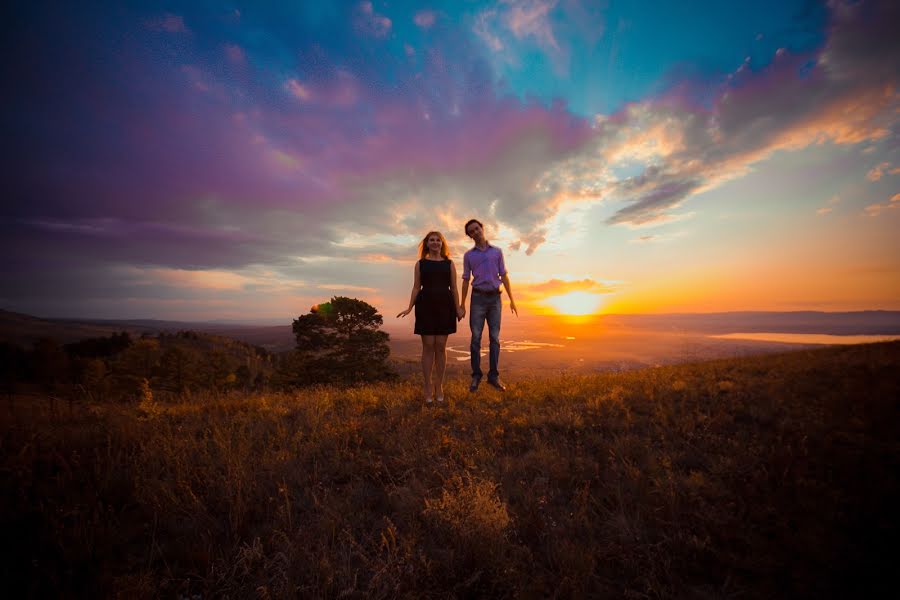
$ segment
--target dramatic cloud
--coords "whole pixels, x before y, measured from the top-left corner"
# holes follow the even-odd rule
[[[793,150],[827,141],[839,144],[852,144],[885,138],[896,124],[898,104],[897,84],[900,71],[900,43],[887,25],[900,17],[896,2],[835,4],[828,42],[820,55],[795,56],[779,51],[771,64],[755,72],[742,65],[708,103],[699,104],[690,99],[698,94],[689,87],[676,88],[658,98],[641,102],[600,123],[595,152],[615,162],[638,155],[648,164],[639,175],[623,179],[607,178],[597,182],[606,196],[622,200],[627,204],[608,220],[610,224],[644,224],[664,219],[688,197],[746,173],[752,165],[780,149]],[[647,131],[657,131],[661,135],[654,141],[647,140]],[[880,179],[883,164],[869,176]]]
[[[176,288],[219,290],[239,295],[263,288],[280,296],[351,286],[374,294],[383,279],[409,260],[423,232],[439,227],[458,250],[470,244],[460,227],[468,217],[478,217],[512,250],[534,256],[563,210],[603,204],[607,224],[646,227],[683,220],[692,197],[743,175],[774,152],[824,144],[884,144],[897,137],[900,44],[891,24],[900,20],[897,2],[833,3],[826,42],[818,50],[798,53],[779,48],[764,67],[745,61],[729,75],[675,79],[664,91],[630,103],[607,115],[577,115],[564,100],[544,101],[509,87],[495,61],[508,65],[535,54],[560,78],[576,43],[589,48],[603,36],[603,13],[573,0],[530,0],[475,7],[464,17],[428,9],[415,12],[371,2],[329,4],[315,10],[291,5],[242,14],[193,6],[177,14],[146,14],[135,7],[85,16],[73,10],[52,19],[36,7],[26,27],[8,28],[8,43],[30,59],[4,65],[4,79],[17,82],[4,118],[4,205],[0,223],[4,254],[29,257],[3,265],[10,298],[37,298],[55,275],[65,281],[92,268],[134,288],[120,297],[159,286],[174,303]],[[896,159],[872,152],[863,168],[875,188],[897,172]],[[896,205],[894,200],[865,210],[873,215]],[[639,238],[644,241],[668,239],[658,234]],[[38,285],[33,272],[47,274]],[[530,293],[550,293],[532,285]]]
[[[318,56],[314,68],[286,78],[281,85],[293,105],[276,100],[260,103],[264,73],[243,84],[217,69],[203,66],[183,67],[193,88],[207,97],[190,99],[177,89],[164,89],[128,118],[124,137],[138,152],[112,158],[106,182],[93,195],[98,199],[129,189],[143,204],[129,206],[129,217],[148,222],[154,216],[135,214],[144,205],[185,225],[215,231],[215,221],[241,223],[244,230],[258,232],[259,243],[282,250],[284,242],[260,233],[274,221],[294,224],[300,233],[316,226],[318,234],[295,239],[301,254],[322,251],[315,239],[340,241],[342,231],[373,231],[400,226],[400,233],[417,231],[435,222],[452,226],[438,215],[475,214],[518,233],[517,244],[532,253],[543,241],[548,222],[566,202],[618,201],[625,205],[608,220],[612,224],[646,225],[672,222],[671,212],[693,195],[747,172],[751,165],[781,148],[797,148],[827,140],[845,144],[882,138],[896,119],[896,83],[898,59],[897,38],[884,25],[897,10],[892,2],[873,7],[835,5],[829,40],[819,56],[793,56],[781,50],[770,65],[755,72],[743,66],[704,104],[690,100],[695,94],[689,83],[592,123],[570,114],[562,103],[551,107],[499,97],[492,88],[488,70],[476,53],[432,47],[421,72],[406,72],[397,64],[397,92],[373,84],[370,77]],[[555,40],[547,18],[555,2],[502,3],[500,18],[516,36]],[[362,2],[352,12],[374,32],[387,33],[391,20],[377,14],[370,2]],[[129,175],[136,164],[154,165],[165,181],[140,182]],[[57,218],[78,227],[79,219],[99,219],[102,203],[95,200],[97,214]],[[621,178],[618,166],[644,165],[638,174]],[[43,188],[57,197],[53,176],[42,172]],[[113,146],[96,135],[91,142],[99,151]],[[174,141],[188,160],[174,160]],[[229,44],[229,56],[233,61],[242,48]],[[425,203],[442,208],[438,212],[419,210]],[[176,23],[170,14],[161,22]]]

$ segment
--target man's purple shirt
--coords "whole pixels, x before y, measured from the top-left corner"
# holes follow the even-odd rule
[[[466,252],[464,256],[464,267],[462,279],[467,282],[473,276],[472,288],[486,291],[497,291],[501,283],[501,277],[507,274],[502,251],[498,248],[488,244],[483,251],[476,246]]]

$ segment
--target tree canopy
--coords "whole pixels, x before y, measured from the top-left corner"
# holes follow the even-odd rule
[[[336,296],[329,302],[314,306],[309,313],[301,316],[293,321],[293,332],[296,338],[295,360],[290,362],[291,378],[298,384],[333,383],[359,383],[391,378],[396,375],[387,363],[389,355],[389,335],[379,329],[384,320],[376,308],[358,299]]]

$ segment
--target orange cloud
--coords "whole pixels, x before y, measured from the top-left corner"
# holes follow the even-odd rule
[[[376,289],[371,287],[339,284],[319,284],[315,288],[326,290],[346,292],[365,292],[372,293],[376,291]]]
[[[882,211],[900,208],[900,192],[891,197],[888,203],[882,204],[873,204],[866,207],[863,212],[869,216],[878,216]]]
[[[296,79],[290,79],[285,83],[285,87],[293,96],[302,101],[309,101],[313,99],[312,91],[306,86],[302,84]]]
[[[577,280],[563,280],[555,278],[544,282],[528,284],[519,284],[517,287],[530,294],[547,296],[554,295],[558,295],[574,291],[585,291],[594,293],[605,294],[612,293],[618,290],[615,286],[588,278]]]
[[[362,262],[379,263],[409,263],[409,260],[401,260],[386,254],[362,254],[356,258]]]
[[[891,164],[887,162],[882,162],[874,167],[867,173],[866,178],[870,181],[879,181],[887,169]]]
[[[883,204],[872,204],[864,208],[864,214],[871,217],[879,216],[883,211],[900,208],[900,194],[895,194],[889,203]]]
[[[824,215],[829,213],[833,211],[833,207],[839,203],[840,203],[841,199],[839,195],[833,195],[824,206],[816,210],[817,215]]]
[[[166,285],[178,287],[186,287],[194,289],[232,290],[239,290],[250,284],[254,283],[254,279],[228,271],[175,269],[167,268],[154,268],[144,269],[136,268],[132,270],[133,274],[138,276],[138,282],[156,285]]]
[[[856,5],[833,7],[833,25],[826,45],[816,65],[816,77],[797,77],[797,72],[809,58],[779,49],[770,68],[757,73],[744,65],[732,74],[728,85],[716,99],[711,111],[697,109],[689,95],[683,98],[677,90],[662,97],[632,105],[614,118],[598,120],[598,153],[648,164],[641,174],[611,183],[613,195],[629,203],[606,221],[610,224],[643,224],[666,215],[686,199],[744,175],[757,163],[779,150],[796,150],[823,143],[854,144],[887,138],[897,118],[896,69],[890,69],[898,48],[884,45],[893,33],[886,24],[894,11],[889,3],[874,3],[871,15]],[[867,174],[873,182],[894,171],[889,163],[881,163]],[[654,131],[650,140],[645,134]],[[652,138],[665,140],[660,144]]]

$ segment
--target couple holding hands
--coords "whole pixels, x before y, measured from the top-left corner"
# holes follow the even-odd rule
[[[461,299],[456,285],[457,271],[449,255],[449,247],[443,235],[436,231],[429,232],[420,245],[419,259],[414,268],[414,281],[408,308],[398,314],[398,318],[407,316],[415,307],[415,333],[422,337],[422,365],[425,403],[432,403],[432,396],[439,403],[444,400],[443,382],[446,365],[446,347],[448,335],[456,332],[457,324],[466,314],[465,303],[471,282],[472,294],[469,313],[469,323],[471,331],[470,355],[472,376],[469,392],[477,391],[483,375],[480,363],[481,340],[485,322],[488,326],[489,338],[489,360],[488,383],[502,392],[506,388],[499,380],[500,329],[502,306],[500,284],[505,288],[512,312],[518,316],[501,250],[486,241],[483,224],[476,219],[470,219],[465,226],[465,232],[476,244],[464,254]]]

